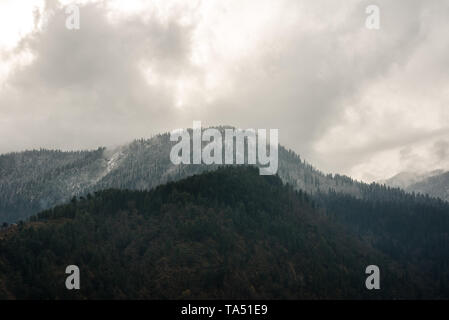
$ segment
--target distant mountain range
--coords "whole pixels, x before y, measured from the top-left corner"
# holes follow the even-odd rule
[[[436,170],[424,173],[402,172],[386,180],[380,181],[379,182],[391,187],[399,187],[408,192],[412,192],[425,194],[442,199],[449,202],[449,172],[442,170]]]

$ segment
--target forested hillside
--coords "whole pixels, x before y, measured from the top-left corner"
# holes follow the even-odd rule
[[[432,195],[433,196],[438,197],[449,202],[449,172],[445,172],[443,173],[429,177],[423,180],[410,185],[405,189],[410,192],[415,192]]]
[[[308,195],[283,184],[277,176],[260,176],[256,167],[224,167],[216,171],[194,176],[184,180],[160,186],[150,191],[105,190],[40,213],[29,221],[7,229],[0,233],[0,294],[2,298],[74,299],[129,298],[152,298],[156,299],[191,298],[263,299],[322,298],[394,298],[439,297],[438,288],[424,281],[419,271],[405,269],[366,243],[347,233],[345,229],[330,220],[324,210],[318,208]],[[368,291],[365,287],[365,267],[371,264],[377,264],[382,270],[381,290]],[[78,265],[81,272],[81,290],[71,292],[65,288],[65,267],[72,264]]]
[[[426,276],[428,282],[437,285],[441,295],[449,299],[449,204],[441,200],[436,200],[427,196],[410,194],[397,190],[384,189],[372,186],[364,189],[364,197],[359,199],[352,196],[334,192],[316,194],[313,198],[328,214],[331,221],[345,226],[350,233],[358,237],[385,254],[392,260],[408,266],[408,270],[418,270]]]
[[[402,172],[386,180],[380,182],[392,187],[399,187],[408,192],[415,193],[427,194],[431,196],[436,197],[449,202],[449,172],[441,169],[422,173]]]
[[[69,200],[74,196],[81,196],[88,193],[109,188],[126,188],[136,190],[147,190],[169,181],[175,181],[202,172],[216,169],[218,165],[174,165],[170,160],[170,151],[175,142],[170,142],[170,134],[159,135],[147,140],[141,139],[117,148],[102,148],[92,151],[68,152],[45,150],[30,151],[0,155],[0,222],[16,222],[40,211]],[[337,175],[324,175],[294,153],[280,146],[279,151],[279,166],[278,173],[282,180],[291,184],[296,188],[312,193],[321,190],[331,189],[359,196],[359,184],[348,177]],[[222,131],[228,127],[218,127]]]
[[[30,151],[0,155],[0,222],[16,222],[42,210],[66,201],[76,194],[82,194],[100,179],[107,167],[107,163],[104,159],[104,147],[94,151],[68,152],[41,150]]]

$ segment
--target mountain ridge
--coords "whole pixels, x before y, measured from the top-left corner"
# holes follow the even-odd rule
[[[380,181],[379,182],[391,187],[399,187],[410,193],[416,193],[427,194],[449,202],[449,172],[442,169],[439,169],[423,173],[402,172],[386,180]]]
[[[215,170],[220,165],[174,165],[170,160],[169,156],[171,148],[175,143],[169,140],[169,133],[157,135],[149,139],[138,139],[128,144],[110,149],[103,147],[89,151],[70,151],[64,152],[45,149],[0,155],[0,221],[13,222],[26,218],[34,213],[67,201],[72,197],[107,188],[124,188],[140,190],[153,188],[158,185],[206,171]],[[292,184],[295,188],[304,190],[311,193],[321,190],[334,189],[356,195],[361,195],[355,181],[348,177],[339,175],[326,175],[301,159],[297,154],[280,145],[279,150],[279,168],[278,173],[284,182]],[[229,126],[215,127],[222,131]]]
[[[111,188],[141,190],[148,190],[165,183],[178,180],[196,174],[217,169],[220,165],[204,165],[185,164],[175,165],[170,161],[170,151],[175,142],[170,141],[170,133],[156,135],[149,139],[137,139],[128,144],[112,148],[101,147],[95,150],[85,151],[61,151],[45,149],[0,155],[0,222],[16,222],[48,208],[68,201],[75,196],[81,196],[91,192]],[[333,191],[361,198],[369,196],[371,187],[382,189],[382,184],[367,184],[339,174],[325,174],[304,160],[292,150],[279,145],[279,165],[277,173],[283,181],[298,190],[302,190],[310,194]],[[397,194],[397,187],[387,186],[387,191]],[[214,127],[220,130],[233,127],[227,126]],[[414,190],[407,189],[404,191],[412,193]]]

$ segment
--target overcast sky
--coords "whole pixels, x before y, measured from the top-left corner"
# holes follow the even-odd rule
[[[80,30],[66,29],[66,7],[71,1],[0,0],[0,153],[43,147],[67,150],[115,145],[177,128],[192,127],[192,120],[200,120],[206,126],[225,124],[243,128],[279,128],[280,143],[294,150],[322,171],[342,173],[367,181],[386,178],[401,171],[422,171],[449,167],[449,0],[360,1],[356,0],[279,0],[129,1],[78,1],[80,12]],[[373,4],[380,8],[380,30],[366,28],[366,7]]]

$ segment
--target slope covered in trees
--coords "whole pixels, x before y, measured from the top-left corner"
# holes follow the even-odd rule
[[[66,201],[73,195],[82,194],[99,180],[102,176],[102,172],[108,167],[104,159],[105,148],[100,148],[94,151],[67,152],[44,150],[38,150],[0,155],[0,222],[16,222],[42,210]]]
[[[218,165],[174,165],[170,160],[170,151],[175,142],[170,141],[170,136],[167,132],[147,140],[141,139],[117,148],[101,148],[91,151],[67,152],[44,150],[38,150],[0,155],[0,222],[16,222],[38,212],[69,200],[74,196],[82,196],[88,193],[109,188],[147,190],[170,181],[175,181],[199,173],[216,169]],[[296,188],[312,193],[322,190],[332,189],[355,195],[359,195],[359,184],[348,177],[327,175],[323,174],[304,161],[296,153],[279,146],[279,166],[278,173],[282,180],[291,184]],[[217,128],[223,132],[225,127]]]
[[[423,180],[410,185],[406,189],[406,191],[411,192],[417,192],[425,194],[428,194],[433,196],[438,197],[449,202],[449,172],[445,172],[440,174],[429,177]]]
[[[399,187],[410,193],[414,192],[416,193],[427,194],[433,197],[437,197],[446,201],[449,201],[449,172],[441,169],[421,173],[409,172],[402,172],[386,180],[380,181],[379,182],[388,186],[395,187]]]
[[[449,297],[449,204],[444,201],[435,199],[422,195],[408,194],[402,190],[383,187],[373,185],[362,188],[363,198],[357,198],[353,196],[332,191],[316,194],[313,198],[321,207],[325,208],[331,220],[345,226],[351,233],[363,239],[371,245],[385,254],[391,259],[408,266],[408,270],[419,270],[426,278],[428,283],[437,284],[440,296]]]
[[[153,298],[157,299],[184,298],[272,298],[276,299],[309,298],[407,298],[438,295],[436,289],[420,282],[420,277],[396,264],[362,241],[349,235],[326,216],[306,194],[283,184],[277,176],[260,176],[257,168],[240,166],[224,168],[160,186],[150,191],[105,190],[43,212],[31,218],[29,222],[0,233],[0,295],[4,298],[36,298],[43,299],[66,298]],[[365,287],[365,267],[371,264],[377,264],[382,270],[381,290],[368,291]],[[81,290],[69,292],[65,287],[65,267],[73,264],[79,266],[81,273]]]

